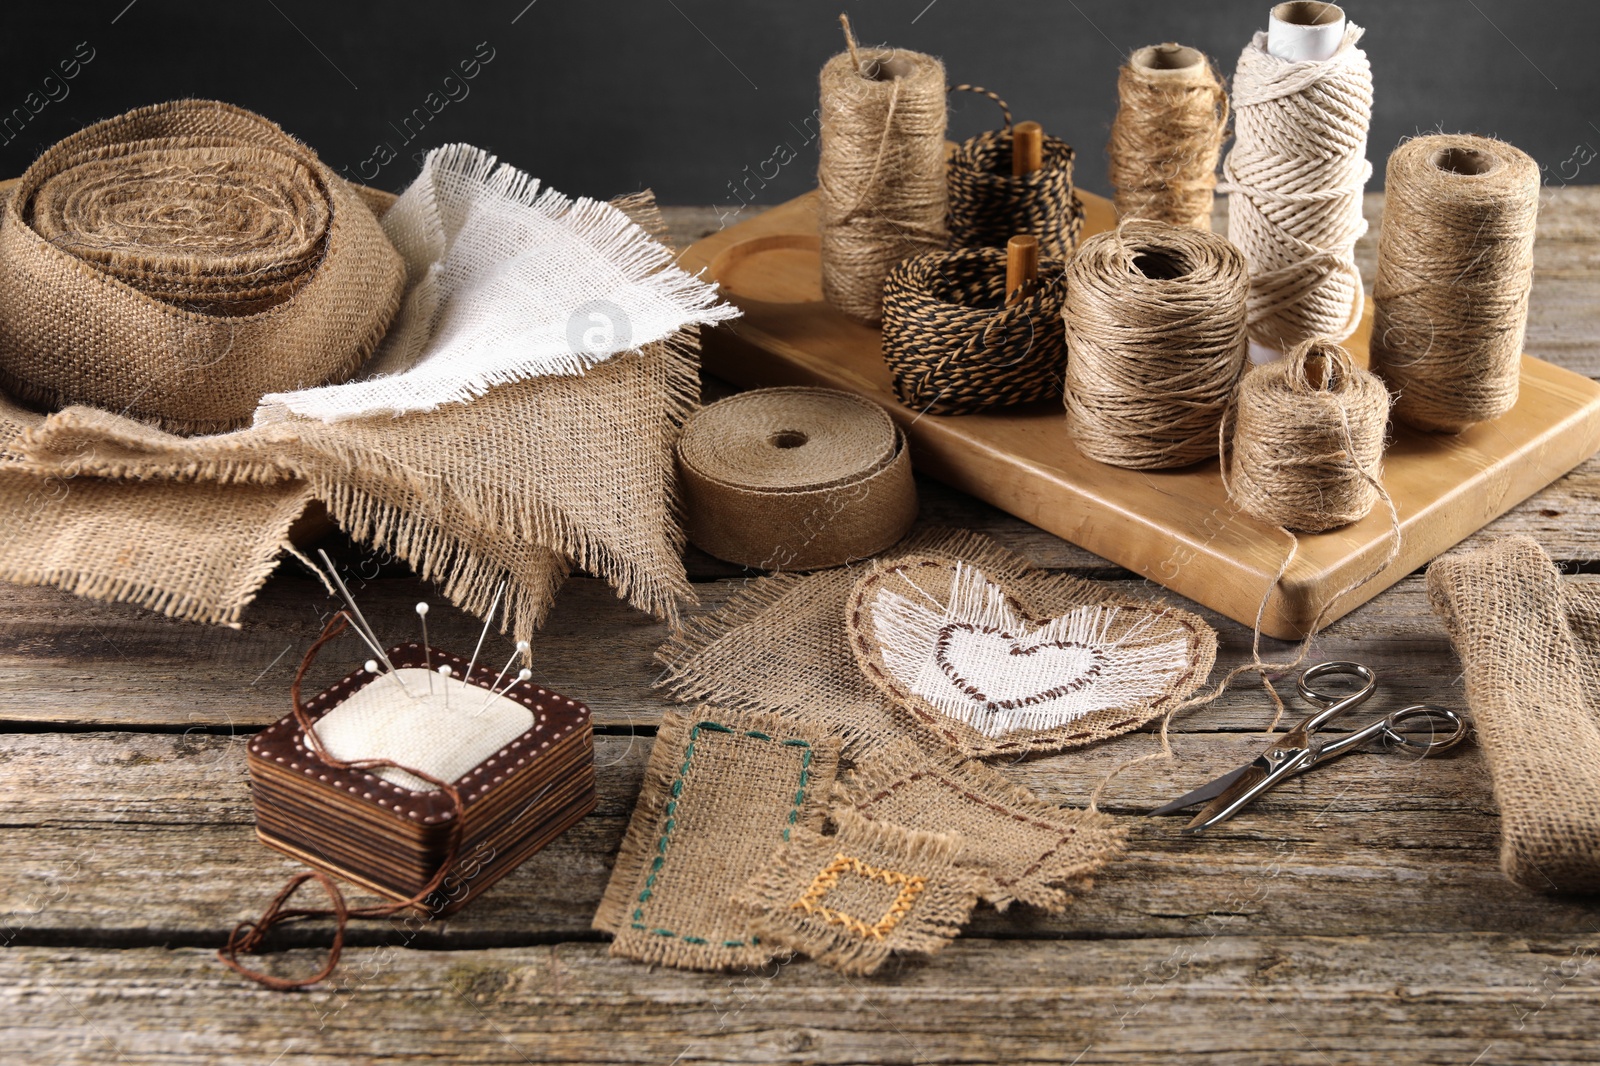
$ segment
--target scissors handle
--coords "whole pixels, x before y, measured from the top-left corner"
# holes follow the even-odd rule
[[[1372,670],[1364,665],[1349,661],[1331,661],[1314,665],[1303,672],[1297,683],[1298,691],[1305,700],[1324,708],[1302,724],[1308,733],[1314,733],[1332,719],[1366,702],[1376,690],[1376,678]],[[1328,676],[1352,676],[1363,682],[1356,690],[1343,694],[1324,693],[1313,687],[1312,682]]]
[[[1456,746],[1468,733],[1469,727],[1465,718],[1453,710],[1424,704],[1417,704],[1398,710],[1360,730],[1325,741],[1312,740],[1313,751],[1306,768],[1347,753],[1378,737],[1423,757],[1439,753]],[[1399,727],[1407,721],[1427,720],[1430,727],[1426,738],[1419,740],[1415,734],[1403,732]],[[1449,726],[1448,731],[1438,728],[1441,724]]]

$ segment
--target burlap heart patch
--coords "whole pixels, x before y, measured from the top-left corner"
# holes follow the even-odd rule
[[[1215,660],[1215,633],[1193,614],[1169,606],[1086,594],[1085,583],[1067,578],[1053,588],[1049,580],[1028,582],[1027,591],[1000,584],[970,564],[937,555],[910,555],[882,564],[857,582],[846,605],[846,629],[853,652],[866,677],[889,698],[959,750],[979,756],[1074,747],[1134,729],[1182,700],[1204,681]]]

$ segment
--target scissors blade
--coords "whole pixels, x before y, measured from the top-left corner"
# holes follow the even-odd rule
[[[1221,794],[1251,768],[1253,764],[1246,764],[1219,777],[1173,801],[1148,813],[1148,816],[1161,816],[1175,813],[1181,810],[1213,799]]]
[[[1305,748],[1294,749],[1279,743],[1250,764],[1231,787],[1211,801],[1182,831],[1192,834],[1213,826],[1231,817],[1246,805],[1287,778],[1307,768],[1310,751]],[[1276,756],[1287,756],[1278,762]]]

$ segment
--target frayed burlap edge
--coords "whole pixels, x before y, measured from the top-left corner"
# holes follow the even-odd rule
[[[1100,811],[1054,807],[998,771],[958,754],[932,755],[907,742],[886,749],[842,776],[834,789],[834,808],[847,808],[868,819],[891,821],[913,829],[936,831],[948,826],[931,804],[914,812],[902,808],[887,816],[873,811],[897,792],[920,779],[930,779],[949,791],[952,801],[992,813],[996,821],[994,835],[967,835],[969,845],[960,862],[982,874],[981,898],[1003,912],[1015,901],[1052,913],[1063,911],[1078,894],[1093,888],[1093,875],[1125,852],[1127,828]],[[1006,824],[1013,822],[1054,835],[1056,841],[1043,851],[1005,847]]]
[[[892,953],[933,955],[960,934],[978,900],[979,874],[957,864],[967,842],[959,836],[926,832],[869,820],[847,810],[833,813],[837,834],[827,836],[811,830],[797,830],[735,897],[735,902],[751,909],[751,928],[766,941],[808,956],[845,974],[864,975],[877,971]],[[832,863],[859,862],[879,875],[908,879],[894,907],[884,915],[848,915],[827,908],[828,878]],[[914,884],[916,895],[908,900],[904,892]],[[849,872],[832,876],[860,876]]]
[[[780,953],[754,941],[737,945],[685,942],[685,938],[663,935],[632,944],[633,914],[652,871],[668,860],[664,826],[670,829],[673,812],[683,791],[681,784],[692,734],[698,724],[709,720],[731,731],[804,742],[811,752],[789,824],[784,829],[785,838],[797,831],[821,829],[838,766],[839,741],[792,720],[701,705],[692,712],[665,711],[644,774],[640,792],[605,891],[591,924],[595,929],[614,934],[611,955],[699,970],[714,970],[761,965]],[[723,893],[730,908],[732,896],[744,881],[734,884],[704,886],[707,893]],[[751,873],[765,860],[771,846],[765,844],[747,857]]]
[[[846,590],[864,570],[859,565],[815,572],[774,574],[753,579],[722,606],[709,613],[684,618],[655,653],[655,660],[665,668],[654,686],[681,702],[707,701],[714,704],[779,715],[786,720],[807,720],[804,714],[765,706],[715,675],[698,671],[693,660],[738,628],[753,623],[784,600],[786,596],[813,581],[840,581]],[[914,532],[884,553],[884,559],[915,552],[940,555],[953,559],[978,560],[988,573],[1021,579],[1033,568],[1025,559],[982,534],[966,530],[932,527]],[[879,695],[882,713],[875,728],[861,723],[842,723],[835,730],[844,741],[846,758],[857,758],[863,749],[872,748],[902,734],[908,725],[923,730],[922,724]]]

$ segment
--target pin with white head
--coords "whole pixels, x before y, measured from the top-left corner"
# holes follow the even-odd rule
[[[420,602],[414,607],[421,623],[422,641],[425,659],[425,666],[428,672],[429,694],[433,694],[431,655],[428,639],[426,619],[429,609],[427,602]]]
[[[359,637],[377,655],[377,660],[368,661],[374,664],[380,659],[408,697],[410,692],[388,656],[383,650],[374,630],[366,620],[326,551],[319,549],[318,553],[327,568],[326,574],[312,562],[313,569],[331,592],[336,590],[348,606],[345,615]],[[373,673],[377,672],[369,666]]]
[[[530,644],[526,641],[517,641],[513,653],[488,689],[488,694],[483,703],[474,714],[481,714],[491,703],[497,694],[496,690],[513,664],[519,656],[526,655],[530,649]],[[531,678],[531,670],[527,673]]]
[[[445,664],[437,668],[437,672],[444,680],[441,687],[444,693],[444,707],[448,712],[449,706],[449,693],[450,687],[448,683],[452,676],[453,672],[449,665]]]

